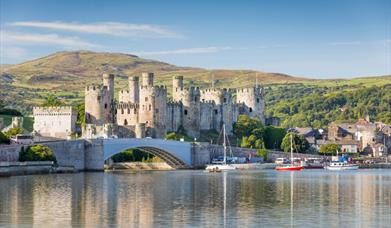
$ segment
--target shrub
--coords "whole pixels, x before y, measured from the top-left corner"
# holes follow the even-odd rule
[[[22,146],[19,157],[19,161],[23,162],[26,161],[51,161],[56,162],[56,159],[53,152],[49,147],[42,145],[35,145],[33,146],[29,146],[25,151],[23,147]]]
[[[264,147],[263,149],[258,149],[257,152],[257,156],[263,157],[264,161],[268,160],[267,159],[267,151]]]
[[[0,130],[0,144],[9,144],[10,142],[9,138],[2,132]]]
[[[10,137],[14,136],[18,134],[22,134],[23,133],[23,129],[15,127],[16,128],[12,128],[8,130],[5,134],[8,138],[12,138]]]

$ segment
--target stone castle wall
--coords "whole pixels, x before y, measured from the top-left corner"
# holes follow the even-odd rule
[[[102,125],[106,123],[114,123],[120,126],[130,129],[140,123],[145,124],[145,136],[163,138],[167,132],[176,131],[182,125],[190,137],[199,137],[200,131],[215,130],[219,131],[224,123],[228,134],[232,133],[232,126],[240,114],[244,114],[258,118],[264,122],[264,101],[262,92],[262,88],[257,87],[237,89],[238,90],[214,88],[200,90],[198,87],[194,87],[191,82],[188,87],[184,87],[183,76],[175,76],[173,79],[172,100],[168,100],[167,93],[167,88],[162,86],[154,86],[154,73],[142,73],[141,82],[137,76],[128,78],[129,90],[121,90],[118,95],[118,103],[115,104],[112,93],[114,82],[114,78],[109,75],[104,76],[104,86],[88,86],[86,89],[86,119],[88,124]],[[236,102],[233,96],[236,91]],[[130,131],[134,136],[134,131]]]

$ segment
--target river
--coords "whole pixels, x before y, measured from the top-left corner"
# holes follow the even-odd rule
[[[336,172],[317,170],[307,170],[300,172],[278,172],[273,170],[251,171],[237,171],[222,173],[206,173],[202,171],[160,171],[138,172],[125,171],[111,172],[90,172],[71,174],[37,175],[0,178],[0,226],[23,225],[40,227],[97,226],[152,227],[272,227],[391,227],[391,170],[367,170]]]

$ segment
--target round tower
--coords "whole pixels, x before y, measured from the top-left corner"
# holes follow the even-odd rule
[[[264,124],[265,119],[264,118],[264,113],[265,105],[262,93],[262,88],[260,87],[253,87],[249,88],[243,88],[237,89],[236,100],[237,98],[237,103],[246,105],[245,106],[246,112],[246,114],[251,117],[255,117],[259,118]]]
[[[148,73],[144,72],[143,74],[142,72],[142,86],[153,86],[154,74],[152,73]]]
[[[112,99],[114,96],[114,74],[105,74],[107,73],[103,74],[103,86],[105,86],[106,87],[108,92]]]
[[[129,89],[129,101],[132,103],[138,103],[139,101],[139,77],[137,76],[130,76],[128,77]]]
[[[180,94],[183,89],[183,76],[174,76],[173,79],[173,89],[172,96],[174,101],[180,101]]]
[[[92,86],[87,86],[85,89],[85,118],[86,124],[103,124],[103,111],[101,103],[102,98],[101,95],[101,88],[100,86],[90,85]]]
[[[182,102],[183,106],[183,126],[186,130],[188,135],[192,137],[199,137],[200,131],[200,91],[198,87],[191,87],[183,90],[180,98]]]

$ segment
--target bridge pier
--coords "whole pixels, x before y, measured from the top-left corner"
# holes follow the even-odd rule
[[[103,171],[104,169],[104,147],[103,140],[101,139],[93,139],[91,140],[85,140],[85,170],[88,171]]]

